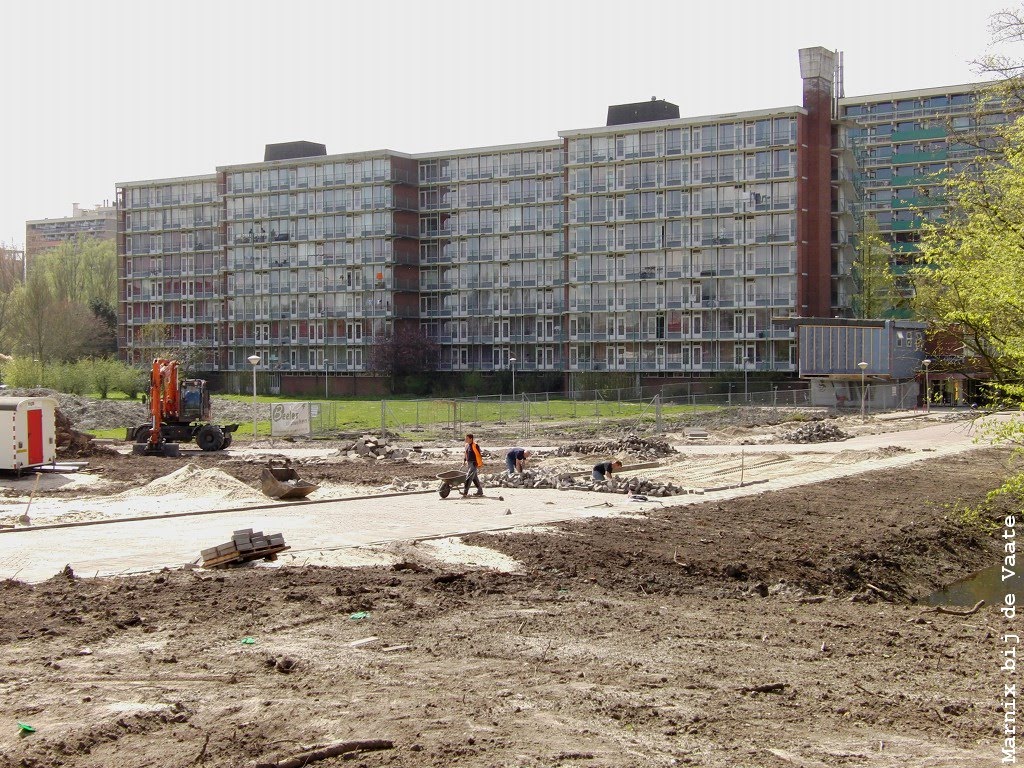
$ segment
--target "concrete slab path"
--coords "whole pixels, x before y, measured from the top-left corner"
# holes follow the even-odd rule
[[[81,576],[111,575],[179,566],[194,561],[201,549],[227,541],[234,530],[248,528],[283,534],[295,552],[316,552],[410,540],[453,536],[612,514],[627,514],[662,507],[661,502],[635,503],[620,495],[550,490],[492,489],[484,499],[453,497],[443,500],[434,491],[369,499],[358,497],[318,503],[219,512],[212,514],[115,522],[64,528],[24,528],[0,533],[0,579],[13,578],[34,582],[51,577],[68,564]],[[900,432],[861,436],[841,443],[804,446],[742,446],[748,453],[773,452],[868,450],[895,445],[910,449],[902,454],[850,464],[835,464],[819,470],[775,478],[763,483],[664,500],[676,506],[753,494],[888,468],[983,447],[976,439],[978,426],[963,422],[946,422]],[[738,453],[740,446],[685,446],[684,453]]]

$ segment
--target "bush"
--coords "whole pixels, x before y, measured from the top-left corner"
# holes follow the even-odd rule
[[[0,372],[4,382],[8,387],[30,389],[42,385],[42,377],[43,369],[39,362],[34,361],[29,357],[13,357],[3,362]]]
[[[148,387],[149,381],[147,372],[139,368],[121,364],[121,369],[114,388],[133,400],[138,398],[139,394],[146,391]]]
[[[91,369],[92,389],[98,393],[101,399],[106,399],[111,391],[116,389],[124,370],[126,366],[116,359],[108,357],[92,360],[90,365]]]
[[[88,361],[80,361],[75,363],[59,363],[48,368],[46,378],[44,382],[47,386],[60,392],[76,395],[84,395],[92,389],[91,374]]]

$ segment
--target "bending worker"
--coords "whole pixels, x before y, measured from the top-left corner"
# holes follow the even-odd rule
[[[594,481],[601,482],[611,478],[614,470],[622,468],[623,464],[619,459],[614,461],[609,461],[596,464],[593,469],[592,478]]]
[[[521,473],[525,467],[527,458],[531,457],[531,452],[520,448],[512,448],[506,455],[506,463],[508,474],[511,475],[517,472]]]

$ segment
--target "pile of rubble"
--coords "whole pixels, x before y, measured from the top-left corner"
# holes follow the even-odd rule
[[[348,444],[344,444],[338,448],[338,454],[353,459],[365,458],[371,460],[402,460],[408,458],[410,451],[387,443],[384,439],[369,435],[364,435]]]
[[[551,489],[591,491],[663,497],[686,493],[684,489],[672,483],[641,477],[617,478],[610,482],[606,481],[597,482],[592,479],[589,471],[582,473],[566,473],[553,470],[534,469],[510,475],[504,472],[480,476],[485,487]]]
[[[802,425],[794,430],[780,434],[780,441],[787,443],[813,443],[843,441],[852,437],[833,423],[822,421]]]
[[[95,445],[93,436],[73,429],[71,419],[58,407],[55,411],[55,444],[57,456],[64,458],[86,457],[102,452],[111,452],[111,449]]]
[[[612,456],[622,454],[627,454],[643,460],[649,460],[673,455],[677,452],[670,444],[664,441],[644,438],[634,434],[630,434],[621,438],[601,441],[584,441],[565,444],[559,447],[556,456],[568,456],[574,454]]]

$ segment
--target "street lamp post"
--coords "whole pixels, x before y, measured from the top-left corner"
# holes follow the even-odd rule
[[[257,367],[261,361],[260,356],[254,354],[247,358],[248,362],[252,365],[253,369],[252,373],[253,375],[252,384],[253,404],[252,408],[253,420],[253,437],[255,441],[257,434],[257,400],[256,377]]]
[[[930,392],[929,369],[932,362],[931,359],[925,359],[921,362],[924,368],[925,380],[924,401],[926,414],[930,413]]]
[[[862,361],[857,364],[861,371],[861,387],[862,391],[861,396],[861,412],[862,422],[866,420],[866,392],[865,373],[869,363]]]
[[[516,357],[510,357],[509,361],[511,369],[512,379],[512,399],[515,400],[515,367]]]

